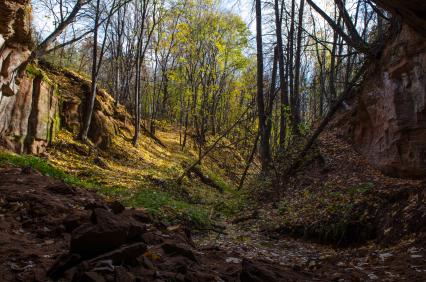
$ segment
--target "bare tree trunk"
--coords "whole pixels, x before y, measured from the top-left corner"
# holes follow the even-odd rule
[[[141,44],[142,43],[138,42],[138,48],[136,58],[136,67],[135,82],[134,107],[135,127],[135,131],[132,143],[135,147],[137,145],[137,141],[139,137],[140,133],[140,101],[141,77],[141,63],[139,44]]]
[[[247,176],[248,171],[254,159],[255,154],[257,150],[257,147],[259,139],[259,133],[257,133],[254,143],[253,147],[248,160],[244,171],[239,183],[238,189],[236,190],[241,190],[244,184],[245,180]]]
[[[290,28],[288,36],[288,58],[287,63],[288,67],[289,85],[289,91],[291,103],[292,126],[294,128],[295,119],[294,118],[295,104],[296,104],[294,92],[294,41],[295,19],[295,0],[292,0],[291,5],[290,24]]]
[[[336,58],[336,52],[338,40],[338,34],[335,30],[333,38],[333,42],[330,61],[331,60],[330,66],[329,83],[330,95],[330,99],[333,103],[337,97],[336,89],[335,84],[335,78]],[[338,21],[340,22],[340,18]]]
[[[93,111],[95,101],[96,97],[97,86],[98,54],[98,27],[100,16],[100,0],[96,0],[95,22],[95,26],[93,40],[92,63],[91,80],[92,80],[90,93],[86,102],[86,108],[84,118],[83,127],[81,131],[81,141],[86,142],[88,138],[88,133],[90,128]]]
[[[297,40],[297,44],[295,58],[295,74],[294,89],[293,122],[293,131],[295,135],[300,135],[299,124],[300,126],[300,76],[301,62],[302,36],[303,24],[304,4],[304,0],[300,0],[299,12],[298,25]]]
[[[261,8],[262,10],[261,0],[256,0],[256,25],[257,59],[257,97],[258,117],[259,121],[260,143],[260,147],[259,149],[262,166],[262,170],[265,174],[267,172],[271,159],[269,140],[267,133],[266,126],[266,118],[264,98],[264,89],[263,85],[264,81],[263,71],[264,73],[263,54],[262,24],[262,19]]]
[[[267,117],[265,129],[266,133],[265,134],[267,139],[269,140],[271,139],[272,127],[272,121],[273,109],[276,92],[276,85],[278,62],[278,56],[279,56],[278,52],[278,47],[277,45],[274,49],[273,65],[269,94],[269,98],[267,110]],[[269,147],[270,145],[270,140],[269,142]]]
[[[279,143],[280,149],[284,149],[285,145],[286,137],[286,111],[289,105],[288,94],[288,88],[286,84],[286,77],[284,61],[284,53],[282,33],[282,19],[280,16],[279,1],[275,0],[274,4],[276,32],[278,53],[279,72],[280,84],[280,134]],[[284,3],[281,4],[284,5]]]

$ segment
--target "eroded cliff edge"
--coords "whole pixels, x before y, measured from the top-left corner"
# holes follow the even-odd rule
[[[408,25],[404,24],[399,34],[391,41],[387,45],[378,61],[371,69],[363,83],[358,98],[354,117],[352,121],[353,141],[356,148],[375,166],[388,175],[399,177],[418,178],[426,176],[426,46],[426,38]]]

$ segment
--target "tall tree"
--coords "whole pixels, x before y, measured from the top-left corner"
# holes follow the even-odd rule
[[[292,128],[294,129],[295,127],[294,123],[296,122],[296,117],[295,119],[296,111],[295,107],[296,105],[294,89],[294,41],[295,21],[296,23],[295,14],[295,0],[292,0],[291,3],[290,24],[290,28],[288,36],[288,60],[287,62],[288,66],[289,88],[289,93],[291,101]]]
[[[267,118],[265,109],[264,94],[264,70],[263,53],[262,20],[262,5],[261,0],[255,0],[256,20],[256,33],[257,55],[257,99],[258,117],[260,137],[260,147],[259,149],[262,166],[262,170],[265,174],[267,172],[271,161],[270,142],[267,130]]]
[[[300,114],[300,79],[301,61],[302,39],[303,24],[304,6],[304,0],[300,1],[299,9],[298,24],[296,49],[295,58],[295,68],[294,89],[293,122],[293,131],[295,135],[300,135],[299,125],[301,121]]]
[[[141,126],[141,106],[140,102],[142,89],[142,73],[146,54],[150,43],[152,38],[153,33],[159,21],[157,11],[157,7],[158,3],[154,0],[143,0],[139,8],[139,13],[136,13],[137,20],[135,21],[139,23],[139,29],[137,38],[136,59],[136,72],[135,79],[134,104],[135,126],[135,131],[133,139],[133,145],[136,146],[139,138]],[[149,23],[148,18],[149,6],[151,3],[151,16]]]
[[[286,120],[287,116],[287,110],[289,106],[288,92],[288,88],[286,84],[286,79],[284,53],[284,49],[282,33],[282,14],[280,11],[279,0],[274,0],[275,23],[276,29],[277,44],[278,56],[279,74],[280,84],[280,136],[279,140],[280,148],[283,149],[285,145],[286,137],[287,124]],[[284,3],[280,4],[284,6]]]
[[[92,59],[91,82],[91,87],[89,96],[87,97],[87,101],[85,107],[85,111],[83,119],[83,124],[81,128],[80,137],[83,142],[87,141],[93,113],[94,106],[96,98],[97,88],[98,79],[104,56],[107,39],[108,36],[107,33],[111,19],[111,18],[116,11],[116,0],[113,0],[109,10],[107,10],[106,17],[104,21],[104,35],[102,41],[100,50],[98,50],[99,46],[98,39],[99,31],[101,20],[102,12],[105,10],[101,6],[101,0],[96,0],[94,11],[94,23]]]

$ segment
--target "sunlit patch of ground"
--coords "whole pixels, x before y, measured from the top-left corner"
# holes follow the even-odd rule
[[[130,206],[151,208],[154,213],[167,213],[203,224],[219,218],[224,214],[232,214],[243,201],[236,192],[235,183],[228,175],[227,171],[217,157],[221,152],[213,152],[212,158],[206,158],[202,167],[204,173],[214,180],[226,191],[222,194],[213,188],[202,183],[197,177],[185,178],[182,185],[177,185],[176,180],[184,171],[184,166],[193,162],[198,157],[195,145],[191,143],[182,151],[179,142],[179,132],[171,126],[166,126],[156,131],[156,135],[166,147],[162,146],[152,138],[142,135],[136,147],[131,144],[132,134],[122,133],[113,137],[111,146],[107,150],[103,151],[89,144],[83,144],[71,133],[65,130],[61,130],[54,142],[47,152],[48,159],[51,164],[76,177],[99,184],[103,188],[98,189],[108,197],[120,200]],[[239,167],[244,167],[240,156],[236,156],[235,161]]]

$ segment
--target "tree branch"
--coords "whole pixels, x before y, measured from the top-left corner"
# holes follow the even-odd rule
[[[351,46],[356,49],[364,53],[370,53],[369,47],[364,44],[366,43],[362,44],[359,42],[355,41],[348,35],[335,23],[333,19],[332,19],[320,8],[311,0],[306,0],[309,5],[319,14],[323,17],[332,28],[335,31]]]
[[[87,2],[84,0],[77,0],[77,1],[73,9],[66,19],[60,23],[56,29],[40,44],[33,51],[28,61],[30,61],[34,59],[42,56],[46,53],[50,46],[75,19],[77,15],[80,10]]]

